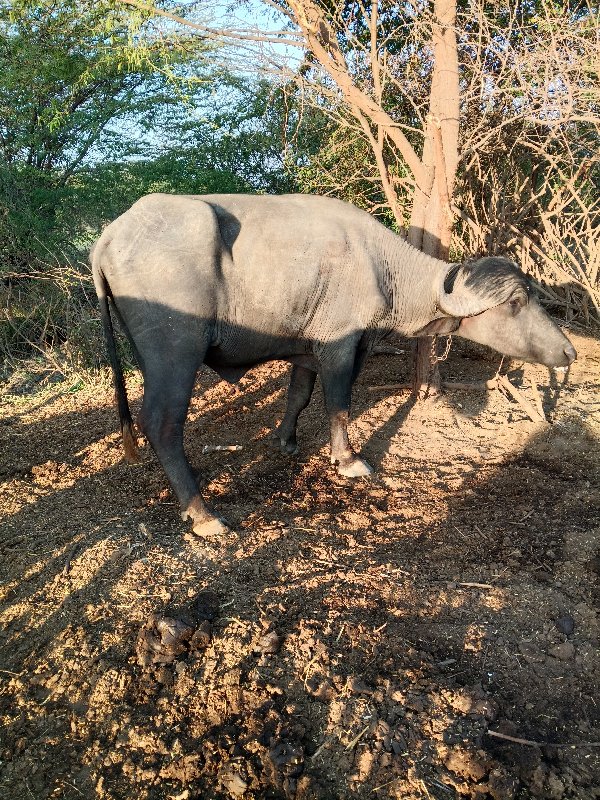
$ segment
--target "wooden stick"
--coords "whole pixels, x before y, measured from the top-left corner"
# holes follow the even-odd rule
[[[235,452],[243,450],[243,445],[204,445],[202,448],[202,453],[205,454],[210,452],[227,451]]]
[[[456,390],[475,391],[488,391],[497,389],[501,389],[516,401],[521,408],[533,422],[547,422],[543,409],[539,410],[519,392],[517,388],[513,386],[505,375],[498,374],[493,378],[486,381],[468,383],[460,382],[442,382],[442,389],[446,389],[452,391]],[[386,384],[384,385],[374,385],[367,387],[369,391],[392,391],[413,389],[411,384]]]
[[[374,385],[367,387],[368,391],[379,391],[412,390],[412,384],[405,383],[407,384],[392,384],[378,385]]]
[[[385,783],[375,787],[370,791],[371,794],[383,788],[387,787],[396,782],[402,779],[402,776],[398,776],[393,779]]]
[[[368,731],[370,726],[368,725],[349,743],[345,749],[349,750],[353,749],[364,734]]]
[[[483,583],[471,582],[461,582],[456,585],[470,588],[491,589],[496,588],[492,585]]]
[[[535,741],[512,736],[495,731],[488,730],[486,733],[490,736],[515,743],[530,746],[543,747],[547,746],[552,747],[600,747],[600,742],[561,743],[543,742]]]
[[[311,757],[311,761],[317,758],[325,748],[329,746],[330,743],[328,738],[326,738]]]
[[[540,417],[539,413],[533,405],[513,386],[505,375],[498,375],[497,380],[499,387],[505,390],[518,404],[522,409],[530,418],[534,422],[542,421],[547,422],[546,417]]]
[[[406,351],[390,345],[378,345],[373,348],[373,354],[378,355],[405,355]]]
[[[498,389],[497,380],[494,378],[486,381],[466,382],[442,382],[442,388],[450,390],[482,391]]]
[[[497,380],[495,378],[487,381],[473,382],[442,382],[442,389],[454,390],[477,391],[485,391],[498,389]],[[398,383],[396,384],[374,385],[367,387],[369,391],[390,391],[412,389],[412,384],[407,383],[403,384]]]
[[[544,743],[512,736],[500,733],[500,732],[488,730],[486,734],[492,737],[497,738],[515,743],[530,746],[534,746],[539,747],[544,746]]]
[[[65,576],[69,574],[71,566],[71,562],[78,553],[82,546],[83,542],[77,542],[74,546],[70,551],[68,555],[64,566],[61,575]]]
[[[536,408],[542,419],[547,420],[544,412],[542,398],[535,380],[531,380],[531,384],[535,400]]]

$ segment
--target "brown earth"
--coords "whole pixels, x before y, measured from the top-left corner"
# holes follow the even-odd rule
[[[344,480],[329,466],[321,398],[317,396],[300,422],[301,454],[292,460],[270,449],[269,433],[283,410],[286,368],[276,365],[258,367],[235,389],[203,371],[190,415],[186,444],[210,501],[236,528],[225,541],[189,543],[162,471],[148,447],[142,465],[124,463],[110,391],[105,386],[68,391],[64,382],[21,395],[14,379],[1,406],[1,461],[0,797],[5,798],[117,798],[189,800],[196,798],[600,798],[600,447],[600,349],[596,340],[572,336],[580,354],[567,387],[551,386],[547,370],[513,363],[508,376],[534,408],[541,401],[551,424],[531,420],[521,406],[498,392],[452,391],[436,402],[413,405],[407,392],[371,391],[370,386],[406,379],[406,357],[373,357],[356,387],[352,436],[378,471],[372,479]],[[456,343],[443,370],[447,379],[469,381],[491,378],[498,360],[480,349]],[[240,451],[201,452],[203,445],[243,445]],[[135,374],[129,377],[133,407],[139,405],[140,389]]]

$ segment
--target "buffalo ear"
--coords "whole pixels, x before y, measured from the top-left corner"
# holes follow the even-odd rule
[[[452,333],[458,329],[461,321],[461,318],[449,317],[443,317],[429,323],[415,334],[416,337],[435,335],[447,335]]]

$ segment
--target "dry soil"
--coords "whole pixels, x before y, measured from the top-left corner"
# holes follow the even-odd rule
[[[262,365],[232,388],[207,371],[200,374],[186,431],[186,445],[209,503],[232,523],[234,532],[224,540],[190,542],[163,473],[148,446],[138,467],[124,463],[111,392],[105,385],[70,390],[64,381],[35,389],[12,380],[0,408],[0,720],[0,797],[10,799],[189,800],[196,798],[494,798],[600,798],[600,447],[600,351],[597,340],[572,335],[580,355],[564,388],[543,369],[512,362],[507,375],[531,406],[528,410],[500,392],[449,391],[439,400],[413,405],[408,392],[370,388],[407,379],[408,356],[377,356],[370,361],[356,387],[351,436],[377,470],[372,479],[341,479],[327,461],[327,426],[320,396],[315,397],[300,424],[301,454],[291,459],[270,448],[270,433],[283,412],[287,370],[283,365]],[[493,376],[499,360],[477,348],[456,344],[442,370],[449,381],[481,381]],[[132,407],[140,407],[139,378],[129,375]],[[203,445],[241,445],[243,449],[202,452]],[[548,422],[529,419],[541,403]]]

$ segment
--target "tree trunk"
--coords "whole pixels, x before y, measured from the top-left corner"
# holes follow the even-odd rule
[[[434,0],[434,21],[432,29],[432,44],[434,62],[422,158],[400,128],[382,106],[381,64],[377,39],[378,19],[377,6],[372,6],[370,15],[366,13],[371,33],[371,63],[374,92],[364,91],[354,80],[339,41],[333,19],[316,0],[289,0],[289,5],[312,53],[340,90],[347,105],[357,119],[373,150],[386,197],[395,214],[400,214],[384,158],[384,144],[387,140],[401,155],[414,179],[415,191],[408,240],[416,247],[431,255],[447,260],[453,223],[450,200],[453,190],[458,158],[459,82],[456,31],[456,0]],[[431,359],[432,341],[431,338],[418,342],[414,378],[415,391],[420,395],[438,391],[440,380],[435,359]]]
[[[409,242],[431,256],[440,257],[440,241],[437,235],[439,231],[439,209],[434,202],[436,194],[432,185],[428,198],[421,192],[416,193],[411,216],[411,226],[409,232]],[[413,365],[412,382],[413,392],[421,399],[439,394],[441,387],[441,378],[438,365],[435,359],[436,354],[434,337],[421,337],[416,339],[413,350]]]
[[[428,116],[422,160],[426,183],[416,188],[410,224],[409,242],[433,257],[448,261],[453,224],[453,216],[451,205],[458,163],[459,85],[457,45],[455,29],[456,15],[456,0],[436,0],[434,6],[435,24],[433,30],[434,65],[430,97],[430,112]],[[441,381],[432,336],[416,340],[413,376],[413,390],[420,398],[440,392]]]

